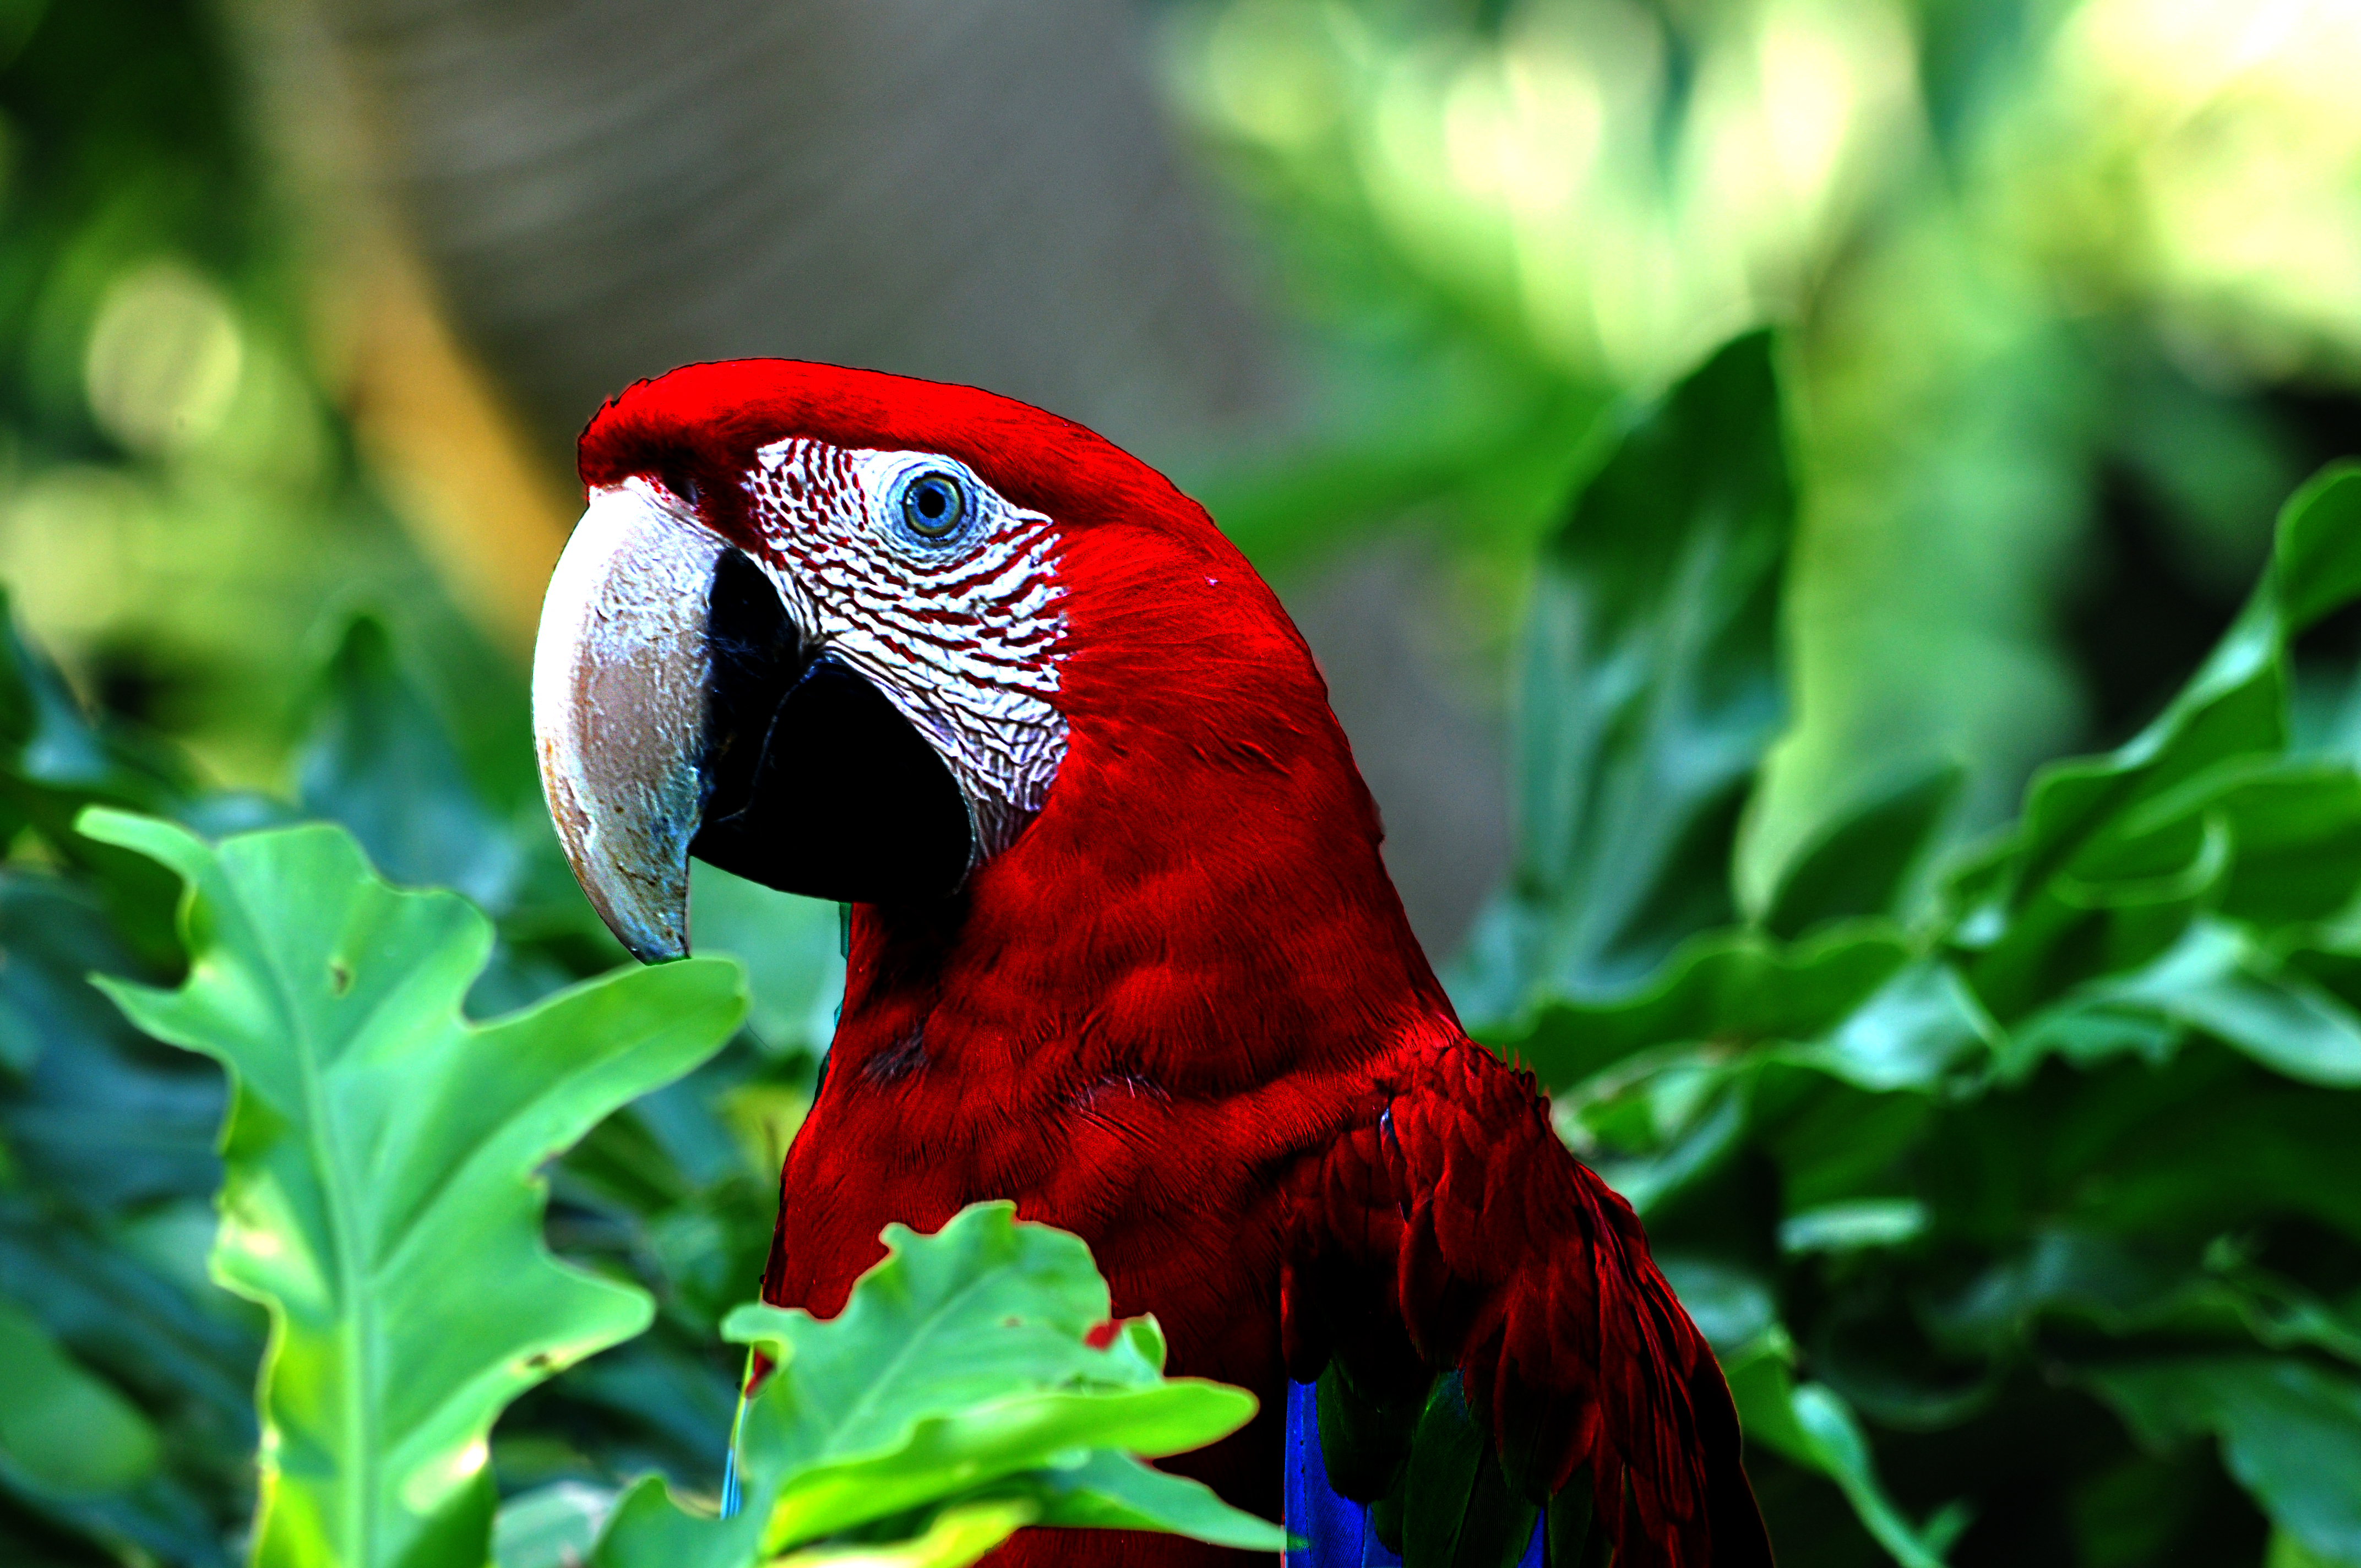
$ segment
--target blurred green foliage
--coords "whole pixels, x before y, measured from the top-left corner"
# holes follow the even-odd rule
[[[2286,503],[2261,581],[2207,660],[2158,717],[2111,752],[2044,765],[2007,828],[1927,864],[1950,775],[1902,776],[1821,830],[1750,919],[1735,913],[1741,819],[1776,734],[1779,636],[1767,605],[1792,530],[1772,344],[1757,334],[1727,346],[1621,434],[1543,555],[1526,642],[1519,763],[1529,807],[1519,866],[1455,978],[1478,1036],[1530,1065],[1551,1091],[1560,1134],[1642,1212],[1660,1261],[1730,1373],[1773,1537],[1790,1562],[1863,1561],[1872,1541],[1896,1562],[2148,1563],[2256,1561],[2271,1538],[2307,1561],[2361,1562],[2361,1177],[2350,1132],[2361,1112],[2361,755],[2343,726],[2305,736],[2292,722],[2299,675],[2343,682],[2345,714],[2361,711],[2361,685],[2349,656],[2306,656],[2305,634],[2361,605],[2361,465],[2334,466]]]
[[[0,576],[81,690],[190,742],[208,772],[244,782],[276,782],[298,721],[305,646],[331,601],[358,595],[399,618],[463,685],[494,663],[450,605],[364,475],[335,403],[340,347],[310,248],[315,242],[254,134],[223,8],[175,0],[9,0],[0,6]]]
[[[1252,211],[1273,281],[1306,322],[1324,370],[1312,433],[1268,454],[1206,463],[1198,488],[1258,560],[1286,564],[1387,520],[1423,531],[1460,567],[1462,608],[1477,637],[1498,636],[1570,483],[1596,462],[1599,415],[1628,393],[1653,394],[1734,332],[1767,321],[1787,327],[1795,471],[1802,483],[1786,594],[1794,717],[1752,809],[1740,896],[1757,902],[1826,818],[1903,774],[1962,768],[1954,834],[2002,821],[2032,765],[2069,746],[2114,743],[2154,711],[2225,626],[2267,543],[2263,519],[2307,472],[2352,448],[2361,401],[2361,109],[2345,85],[2361,71],[2361,35],[2347,6],[2259,7],[2235,0],[1202,0],[1168,8],[1164,53],[1177,104],[1213,167]]]

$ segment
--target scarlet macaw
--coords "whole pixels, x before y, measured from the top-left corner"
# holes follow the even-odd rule
[[[1410,929],[1379,855],[1380,826],[1310,652],[1273,594],[1201,510],[1155,471],[1076,423],[979,390],[793,361],[693,366],[630,388],[595,416],[578,448],[588,507],[550,584],[533,676],[539,762],[571,865],[604,920],[643,961],[685,953],[691,854],[763,884],[851,905],[846,992],[821,1090],[786,1158],[764,1298],[832,1315],[895,1220],[932,1230],[970,1201],[996,1198],[1089,1241],[1123,1315],[1154,1311],[1170,1335],[1172,1371],[1242,1384],[1264,1401],[1255,1422],[1211,1449],[1166,1462],[1248,1509],[1287,1517],[1319,1563],[1361,1561],[1363,1534],[1458,1542],[1459,1558],[1577,1560],[1588,1517],[1622,1567],[1768,1563],[1729,1391],[1707,1345],[1655,1267],[1634,1213],[1556,1139],[1532,1081],[1468,1039]],[[1213,1564],[1229,1554],[1174,1537],[1027,1530],[1002,1549],[997,1564]],[[1532,1505],[1556,1495],[1551,1531],[1534,1532]]]

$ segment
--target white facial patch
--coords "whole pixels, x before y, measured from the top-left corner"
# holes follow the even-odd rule
[[[789,610],[810,639],[872,682],[941,754],[972,806],[980,857],[1002,850],[1040,807],[1065,752],[1068,724],[1047,697],[1057,691],[1066,622],[1052,558],[1058,539],[1049,518],[1012,505],[958,461],[932,454],[843,448],[796,437],[762,448],[746,483],[756,526],[785,570],[765,561]],[[917,502],[908,495],[913,485],[928,487]]]

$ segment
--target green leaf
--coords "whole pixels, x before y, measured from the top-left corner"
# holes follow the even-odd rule
[[[2095,1330],[2110,1338],[2168,1337],[2182,1342],[2213,1341],[2244,1349],[2251,1343],[2275,1350],[2313,1349],[2361,1366],[2361,1325],[2294,1284],[2243,1265],[2191,1273],[2184,1260],[2108,1235],[2052,1229],[2040,1233],[2015,1255],[1993,1266],[1948,1299],[1929,1304],[1927,1326],[1951,1344],[1993,1350],[2025,1343],[2042,1321]]]
[[[499,1509],[490,1541],[493,1568],[574,1568],[588,1557],[604,1523],[616,1505],[615,1492],[573,1481],[558,1481],[506,1500]]]
[[[117,935],[145,960],[168,964],[175,955],[169,917],[174,891],[170,876],[141,857],[88,839],[74,830],[75,814],[93,802],[148,811],[170,809],[184,802],[187,780],[176,759],[85,712],[55,666],[27,644],[16,627],[5,593],[0,591],[0,833],[12,839],[17,827],[29,823],[66,861],[95,874],[117,924]]]
[[[562,1367],[640,1332],[652,1312],[644,1293],[558,1265],[541,1241],[542,1163],[620,1104],[697,1066],[726,1039],[744,1004],[735,966],[702,960],[627,972],[578,986],[531,1010],[480,1025],[462,1017],[459,1003],[491,947],[489,923],[455,894],[400,893],[378,879],[343,830],[316,826],[244,835],[214,847],[167,822],[93,810],[80,824],[85,835],[152,857],[187,883],[180,923],[190,951],[190,979],[178,992],[100,981],[133,1022],[159,1039],[216,1058],[233,1077],[214,1275],[270,1311],[273,1332],[261,1378],[263,1498],[255,1530],[257,1563],[357,1568],[484,1558],[493,1510],[485,1441],[507,1402]]]
[[[1201,1447],[1251,1420],[1256,1401],[1244,1391],[1193,1380],[1164,1381],[1162,1339],[1145,1322],[1097,1351],[1082,1336],[1109,1315],[1107,1290],[1080,1239],[1045,1227],[1015,1224],[1012,1204],[975,1205],[929,1238],[890,1225],[884,1238],[890,1253],[835,1321],[763,1306],[743,1307],[724,1324],[725,1338],[767,1345],[780,1364],[778,1391],[766,1391],[760,1409],[775,1419],[792,1475],[776,1491],[767,1541],[774,1549],[829,1535],[1082,1451],[1110,1447],[1154,1457]]]
[[[1013,1204],[972,1205],[930,1237],[889,1225],[886,1258],[862,1277],[835,1320],[757,1304],[739,1309],[723,1326],[726,1337],[763,1346],[776,1365],[745,1411],[741,1442],[745,1511],[730,1520],[700,1519],[666,1500],[659,1485],[644,1483],[625,1497],[598,1552],[604,1568],[725,1568],[840,1539],[909,1541],[949,1508],[983,1500],[1023,1499],[1030,1521],[1177,1531],[1244,1549],[1277,1551],[1284,1542],[1277,1528],[1230,1508],[1198,1483],[1145,1469],[1133,1455],[1155,1457],[1198,1448],[1243,1426],[1257,1407],[1245,1390],[1160,1376],[1164,1343],[1149,1320],[1130,1322],[1102,1350],[1084,1337],[1108,1316],[1107,1289],[1078,1237],[1013,1220]]]
[[[1133,1388],[1097,1387],[1005,1396],[915,1421],[903,1442],[862,1454],[847,1453],[838,1432],[826,1448],[801,1456],[806,1466],[781,1488],[774,1503],[769,1541],[775,1548],[829,1537],[910,1508],[927,1506],[978,1484],[1031,1471],[1058,1469],[1060,1457],[1106,1446],[1159,1456],[1201,1447],[1251,1420],[1255,1401],[1239,1390],[1177,1382]]]
[[[0,1007],[16,1015],[39,1047],[23,1078],[0,1081],[0,1290],[68,1349],[76,1364],[132,1403],[155,1430],[159,1463],[139,1483],[117,1490],[66,1496],[0,1470],[0,1484],[54,1523],[122,1552],[192,1568],[219,1564],[225,1533],[251,1510],[252,1385],[261,1338],[259,1318],[204,1278],[203,1257],[214,1230],[208,1201],[221,1178],[213,1141],[226,1096],[218,1069],[145,1038],[86,980],[93,969],[124,970],[135,962],[110,928],[103,905],[82,879],[12,865],[0,875]]]
[[[842,994],[844,960],[840,949],[840,912],[836,904],[777,892],[697,861],[691,863],[691,937],[697,953],[737,958],[748,970],[751,997],[748,1024],[766,1055],[824,1054],[832,1035],[835,1011]]]
[[[2270,586],[2290,633],[2307,629],[2321,619],[2361,596],[2361,464],[2345,462],[2331,465],[2299,489],[2282,510],[2270,571]]]
[[[217,1508],[231,1454],[191,1452],[192,1443],[221,1435],[171,1405],[187,1397],[194,1378],[182,1374],[172,1344],[149,1346],[153,1365],[129,1386],[168,1401],[166,1409],[153,1418],[126,1397],[115,1367],[94,1359],[14,1303],[0,1300],[0,1489],[49,1522],[94,1541],[126,1562],[160,1561],[203,1568],[223,1568],[222,1539],[229,1521]],[[88,1323],[71,1323],[79,1339]],[[0,1261],[0,1276],[16,1272]]]
[[[1622,993],[1657,967],[1685,938],[1733,916],[1729,869],[1741,814],[1764,751],[1785,720],[1778,633],[1781,593],[1796,515],[1770,334],[1758,333],[1733,341],[1629,426],[1576,499],[1567,522],[1543,554],[1523,644],[1516,749],[1518,854],[1512,886],[1482,918],[1454,990],[1466,1014],[1480,1020],[1511,1017],[1536,983],[1586,1001]]]
[[[305,746],[297,760],[298,795],[306,813],[338,821],[355,835],[380,872],[398,884],[450,887],[484,908],[505,908],[519,876],[520,849],[515,838],[488,807],[469,779],[443,724],[400,665],[390,636],[381,620],[364,615],[349,622],[322,676]]]
[[[1791,946],[1748,929],[1716,933],[1689,941],[1642,990],[1619,1001],[1589,1002],[1544,995],[1521,1028],[1487,1030],[1486,1041],[1523,1059],[1553,1091],[1573,1085],[1647,1047],[1670,1043],[1708,1041],[1734,1046],[1770,1040],[1809,1041],[1833,1028],[1901,970],[1909,955],[1900,933],[1881,924],[1857,923],[1830,928]]]
[[[8,796],[35,814],[44,828],[67,828],[71,812],[63,806],[96,798],[152,805],[180,795],[185,782],[162,754],[91,719],[53,664],[31,649],[17,630],[4,590],[0,590],[0,755],[6,759],[0,772]]]
[[[1773,1334],[1751,1353],[1726,1362],[1725,1369],[1746,1437],[1790,1460],[1827,1475],[1842,1492],[1869,1533],[1902,1568],[1940,1568],[1949,1545],[1969,1521],[1961,1504],[1948,1505],[1922,1526],[1912,1527],[1879,1481],[1867,1436],[1849,1406],[1832,1390],[1815,1383],[1795,1384],[1789,1374],[1794,1352],[1782,1334]]]
[[[1269,1552],[1284,1548],[1284,1533],[1268,1522],[1233,1508],[1202,1484],[1155,1469],[1129,1454],[1100,1447],[1074,1466],[1053,1464],[1032,1477],[1032,1486],[1040,1502],[1036,1522],[1053,1527],[1138,1530],[1178,1534],[1241,1551]]]
[[[948,1508],[934,1517],[921,1534],[912,1540],[881,1546],[870,1544],[799,1552],[772,1561],[775,1568],[965,1568],[1020,1529],[1039,1521],[1038,1506],[1029,1498],[986,1499]]]
[[[1781,1060],[1816,1069],[1872,1092],[1934,1089],[1953,1070],[1993,1045],[1999,1032],[1950,965],[1936,960],[1921,960],[1900,970],[1819,1040],[1780,1052]]]
[[[2005,1441],[2026,1410],[2020,1373],[2037,1345],[2046,1365],[2069,1368],[2162,1345],[2228,1355],[2270,1348],[2349,1362],[2361,1349],[2361,1322],[2345,1309],[2344,1245],[2361,1232],[2352,1192],[2349,1091],[2361,1088],[2361,773],[2340,759],[2287,751],[2290,640],[2361,588],[2361,469],[2345,468],[2306,488],[2281,514],[2279,555],[2222,646],[2165,713],[2125,748],[2045,769],[2028,792],[2026,818],[1949,879],[1949,906],[1919,931],[1829,918],[1893,901],[1938,791],[1898,787],[1846,817],[1794,862],[1758,925],[1691,937],[1642,984],[1603,995],[1537,982],[1522,1018],[1486,1037],[1531,1061],[1555,1093],[1558,1125],[1647,1218],[1669,1265],[1686,1268],[1727,1354],[1752,1438],[1838,1480],[1869,1531],[1901,1559],[1941,1548],[1960,1514],[1913,1526],[1873,1482],[1872,1424],[1964,1429],[1963,1442]],[[1747,1339],[1785,1344],[1785,1319],[1815,1348],[1817,1382],[1796,1387],[1785,1362],[1747,1365]],[[1784,1242],[1789,1286],[1755,1301],[1736,1259],[1765,1269]],[[1902,1385],[1973,1388],[1974,1398],[1887,1400],[1888,1370]],[[2047,1420],[2066,1420],[2070,1396],[2033,1395]],[[2246,1246],[2286,1273],[2222,1262]],[[2261,1497],[2263,1468],[2233,1471]]]
[[[2023,822],[1997,854],[1962,872],[1952,884],[1961,910],[1954,938],[1975,954],[1969,974],[1994,1015],[2012,1022],[2081,980],[2141,964],[2170,947],[2204,901],[2223,895],[2242,820],[2267,858],[2292,812],[2320,813],[2325,787],[2329,841],[2350,842],[2331,784],[2285,802],[2248,801],[2234,811],[2220,780],[2241,784],[2286,750],[2289,736],[2287,645],[2305,626],[2361,593],[2361,571],[2348,537],[2361,510],[2361,466],[2334,466],[2297,493],[2281,511],[2272,564],[2245,609],[2195,676],[2157,719],[2114,753],[2047,766],[2029,786]],[[2319,851],[2295,832],[2295,853]],[[2268,899],[2249,883],[2244,897]]]
[[[13,1482],[49,1494],[72,1497],[127,1489],[151,1473],[159,1463],[159,1439],[148,1420],[108,1384],[81,1366],[54,1342],[37,1321],[11,1303],[0,1299],[0,1466]]]
[[[1879,1486],[1867,1437],[1849,1406],[1826,1386],[1806,1383],[1793,1387],[1789,1401],[1795,1426],[1814,1464],[1837,1483],[1871,1534],[1904,1568],[1930,1568],[1942,1563],[1950,1544],[1965,1528],[1969,1517],[1964,1505],[1955,1502],[1936,1512],[1924,1525],[1913,1529]]]
[[[1762,1278],[1752,1271],[1722,1260],[1660,1250],[1655,1261],[1694,1323],[1720,1354],[1728,1355],[1745,1349],[1773,1329],[1777,1321],[1777,1303]]]
[[[1749,1129],[1748,1083],[1753,1075],[1749,1063],[1695,1061],[1696,1053],[1676,1053],[1663,1071],[1620,1085],[1609,1074],[1602,1086],[1610,1091],[1590,1105],[1571,1095],[1566,1102],[1587,1124],[1602,1119],[1613,1128],[1603,1138],[1626,1146],[1654,1146],[1645,1157],[1621,1159],[1593,1156],[1595,1169],[1644,1220],[1692,1190],[1705,1184],[1741,1150]]]
[[[1924,854],[1942,817],[1960,794],[1967,771],[1955,762],[1905,773],[1865,797],[1849,812],[1820,830],[1782,873],[1760,921],[1773,935],[1790,938],[1826,920],[1895,913],[1912,872]]]
[[[85,980],[91,970],[127,969],[134,960],[109,927],[103,909],[82,886],[60,877],[13,869],[0,872],[0,932],[5,932],[5,961],[0,963],[0,1008],[40,1051],[26,1061],[23,1081],[0,1097],[0,1129],[28,1179],[82,1210],[115,1212],[172,1198],[210,1195],[219,1178],[212,1140],[224,1097],[218,1074],[208,1065],[153,1047]]]
[[[2208,1431],[2220,1437],[2225,1464],[2279,1526],[2305,1549],[2336,1563],[2361,1563],[2361,1376],[2330,1371],[2292,1357],[2246,1355],[2091,1368],[2084,1375],[2145,1442],[2159,1448],[2189,1435]]]
[[[2351,1568],[2352,1560],[2336,1560],[2307,1550],[2298,1539],[2284,1530],[2274,1530],[2263,1558],[2263,1568]]]
[[[215,1568],[224,1561],[223,1539],[251,1507],[252,1376],[261,1337],[219,1321],[223,1305],[242,1309],[200,1279],[192,1283],[133,1254],[140,1226],[99,1230],[60,1204],[30,1202],[14,1193],[0,1201],[0,1287],[72,1354],[77,1363],[138,1401],[162,1444],[159,1467],[128,1490],[71,1497],[23,1484],[8,1487],[49,1516],[101,1541],[168,1563]]]
[[[1779,1227],[1780,1248],[1787,1254],[1843,1253],[1898,1245],[1916,1239],[1927,1230],[1930,1217],[1926,1204],[1912,1199],[1868,1199],[1825,1205],[1789,1215]]]
[[[1995,1264],[1926,1312],[1928,1324],[1946,1343],[1994,1349],[2022,1342],[2030,1335],[2039,1314],[2067,1315],[2099,1325],[2108,1333],[2127,1333],[2162,1320],[2182,1276],[2118,1239],[2053,1229],[2042,1231],[2011,1255]]]
[[[2354,897],[2354,871],[2361,866],[2361,777],[2349,763],[2295,758],[2238,761],[2224,764],[2191,784],[2184,798],[2159,802],[2157,809],[2218,820],[2226,830],[2235,857],[2215,909],[2225,916],[2269,927],[2331,917]]]
[[[2075,1001],[2119,1011],[2144,1010],[2179,1025],[2199,1029],[2290,1079],[2336,1088],[2361,1087],[2361,1016],[2334,995],[2294,971],[2281,970],[2235,927],[2211,921],[2197,923],[2175,947],[2140,971],[2086,988]]]

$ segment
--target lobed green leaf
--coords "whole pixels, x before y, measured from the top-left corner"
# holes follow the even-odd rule
[[[708,959],[618,974],[484,1025],[465,1019],[460,1003],[491,948],[489,923],[455,894],[398,892],[377,878],[348,835],[329,826],[266,831],[212,844],[159,819],[93,810],[79,824],[87,837],[150,857],[186,883],[180,924],[190,952],[189,978],[177,992],[101,980],[125,1014],[158,1039],[216,1058],[233,1078],[214,1276],[269,1310],[272,1331],[261,1375],[261,1490],[253,1549],[258,1563],[350,1568],[483,1559],[493,1511],[486,1439],[502,1407],[556,1371],[642,1330],[652,1311],[644,1292],[557,1264],[541,1240],[542,1164],[623,1102],[688,1070],[727,1039],[744,1006],[736,968]]]
[[[1137,1461],[1200,1447],[1242,1427],[1257,1409],[1250,1394],[1216,1384],[1162,1378],[1163,1341],[1148,1321],[1127,1324],[1101,1349],[1085,1337],[1107,1318],[1107,1289],[1078,1237],[1015,1221],[1009,1203],[972,1205],[931,1236],[887,1227],[887,1257],[862,1277],[835,1320],[757,1304],[738,1310],[724,1325],[728,1337],[763,1347],[775,1365],[744,1411],[741,1437],[745,1510],[733,1519],[704,1520],[666,1500],[659,1485],[644,1482],[623,1500],[598,1551],[602,1568],[659,1563],[737,1568],[761,1554],[796,1561],[829,1542],[857,1539],[917,1552],[946,1518],[985,1504],[1014,1508],[973,1519],[1175,1531],[1247,1549],[1278,1550],[1284,1539],[1275,1528],[1228,1508],[1200,1484],[1148,1469]],[[964,1529],[953,1534],[980,1554],[1000,1537]]]

